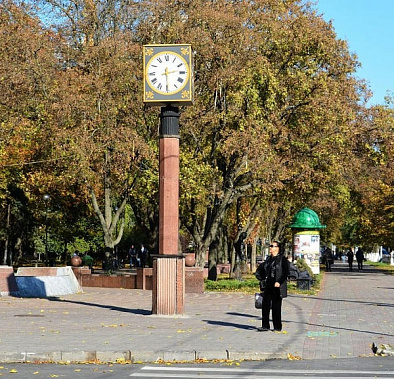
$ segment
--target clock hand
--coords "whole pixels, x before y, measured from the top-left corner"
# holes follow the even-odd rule
[[[168,67],[166,67],[164,73],[161,74],[166,76],[166,89],[168,93],[169,87],[169,83],[168,85],[169,79],[168,81],[169,77],[169,74],[176,72],[175,70],[171,71],[168,70]]]
[[[166,90],[168,93],[169,88],[168,83],[168,78],[169,74],[168,67],[166,67],[165,70],[166,71],[162,74],[166,76]]]

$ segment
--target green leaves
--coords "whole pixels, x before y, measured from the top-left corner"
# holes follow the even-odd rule
[[[3,166],[1,182],[15,182],[29,194],[31,200],[40,199],[44,190],[51,189],[65,213],[76,204],[87,205],[89,190],[96,195],[99,210],[129,200],[140,230],[152,241],[156,241],[158,209],[158,108],[144,108],[142,101],[142,45],[150,43],[191,43],[194,53],[195,105],[181,109],[180,210],[183,232],[197,243],[201,257],[216,238],[236,238],[237,223],[242,222],[249,232],[269,238],[284,236],[288,220],[299,206],[311,205],[321,214],[323,223],[331,223],[332,237],[337,235],[347,212],[365,235],[373,235],[376,241],[390,234],[392,167],[392,111],[388,106],[369,109],[362,103],[369,95],[365,83],[353,76],[360,62],[349,52],[346,42],[337,39],[331,24],[327,24],[311,7],[298,0],[282,2],[271,0],[239,2],[197,0],[178,2],[101,2],[95,1],[61,2],[43,0],[38,5],[52,5],[56,11],[52,22],[58,27],[44,26],[24,8],[11,5],[0,10],[0,28],[4,37],[0,43],[0,155]],[[350,211],[356,207],[363,213],[363,219],[358,221]],[[372,229],[374,218],[389,228]],[[6,198],[7,187],[4,183],[0,189],[0,197]],[[33,161],[41,163],[36,165],[12,166]],[[222,235],[224,223],[228,228],[227,235]],[[242,206],[237,209],[236,204],[242,197]]]

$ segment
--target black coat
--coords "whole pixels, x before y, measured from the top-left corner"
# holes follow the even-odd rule
[[[350,251],[346,254],[348,258],[348,262],[353,262],[354,258],[354,253],[351,251]]]
[[[357,262],[363,262],[364,258],[364,254],[362,250],[360,249],[358,249],[356,253],[356,258]]]
[[[287,297],[287,279],[289,272],[289,266],[288,261],[283,254],[278,254],[276,257],[268,256],[266,260],[260,264],[256,271],[255,275],[258,280],[265,283],[262,287],[264,287],[269,290],[274,288],[274,283],[279,281],[280,285],[280,292],[282,298]]]

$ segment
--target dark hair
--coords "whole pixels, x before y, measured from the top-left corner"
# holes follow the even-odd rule
[[[275,243],[277,244],[279,249],[279,253],[277,254],[283,254],[283,247],[282,243],[278,242],[280,241],[274,240],[270,242],[272,243],[270,244]]]

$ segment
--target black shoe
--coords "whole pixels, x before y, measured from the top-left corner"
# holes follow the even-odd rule
[[[265,331],[269,331],[270,329],[262,327],[259,327],[258,326],[257,331],[261,332]]]
[[[279,332],[283,331],[281,330],[283,329],[274,329],[274,331]]]

